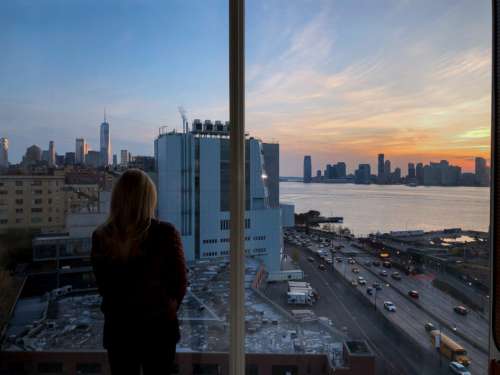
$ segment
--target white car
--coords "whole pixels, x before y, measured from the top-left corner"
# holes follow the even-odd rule
[[[450,361],[449,367],[452,373],[456,374],[465,375],[471,375],[470,371],[464,366],[458,362],[452,361],[451,363]]]
[[[396,312],[396,306],[390,301],[384,301],[384,308],[388,311],[392,312]]]
[[[361,276],[359,276],[358,279],[358,284],[361,285],[366,285],[366,280]]]

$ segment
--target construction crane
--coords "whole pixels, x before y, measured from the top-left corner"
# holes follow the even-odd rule
[[[189,131],[188,126],[188,120],[186,114],[186,110],[182,107],[184,106],[178,106],[178,110],[181,116],[183,125],[183,133],[187,133]]]

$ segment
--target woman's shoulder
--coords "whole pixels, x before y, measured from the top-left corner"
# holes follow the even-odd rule
[[[167,235],[170,236],[174,236],[178,234],[176,227],[172,224],[168,222],[157,219],[152,219],[151,222],[151,228],[155,234],[161,235],[163,236]]]

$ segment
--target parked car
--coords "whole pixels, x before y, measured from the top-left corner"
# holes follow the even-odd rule
[[[471,375],[470,371],[464,366],[458,362],[452,361],[451,363],[450,361],[449,367],[450,371],[455,374],[466,375]]]
[[[424,324],[424,326],[425,330],[429,332],[435,329],[434,325],[432,324],[434,323],[428,322]]]
[[[388,275],[387,271],[383,270],[379,272],[380,276],[387,277]]]
[[[318,268],[323,271],[327,269],[326,268],[324,264],[319,264]]]
[[[384,301],[384,307],[387,311],[392,312],[396,312],[396,306],[390,301]]]
[[[462,315],[467,315],[468,311],[465,307],[460,305],[461,306],[458,306],[454,307],[454,311],[459,314]]]
[[[309,262],[314,262],[314,258],[313,257],[309,257],[307,258]]]
[[[374,292],[372,287],[367,287],[366,289],[366,293],[369,295],[373,295]]]
[[[396,280],[401,280],[402,278],[399,272],[393,272],[391,275],[392,278]]]
[[[419,294],[418,291],[414,290],[410,290],[408,293],[409,296],[413,298],[417,299],[419,298]]]
[[[360,272],[359,268],[355,267],[351,269],[351,271],[356,274]]]
[[[391,268],[392,266],[391,262],[389,261],[384,261],[383,263],[383,267],[387,268]]]
[[[356,287],[358,284],[356,280],[354,279],[351,280],[351,285]]]
[[[366,285],[366,279],[365,281],[364,277],[360,276],[358,278],[358,284],[360,285],[364,285],[362,286]]]
[[[372,262],[373,266],[377,266],[376,267],[380,266],[380,262],[378,261],[374,261]]]
[[[356,261],[354,259],[350,258],[348,260],[349,264],[356,264]]]
[[[382,287],[377,283],[373,283],[372,285],[374,289],[376,289],[378,291],[382,289]]]

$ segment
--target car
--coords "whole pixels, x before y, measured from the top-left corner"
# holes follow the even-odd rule
[[[424,326],[425,330],[429,332],[435,329],[435,327],[432,322],[428,322],[424,324]]]
[[[360,279],[358,276],[358,281],[359,285],[364,285],[362,286],[366,285],[366,281],[365,279],[361,277]]]
[[[365,261],[364,264],[366,267],[371,267],[372,263],[371,261]]]
[[[341,257],[337,257],[335,260],[337,261],[335,262],[341,263],[343,259]]]
[[[399,272],[393,272],[391,275],[392,278],[396,280],[401,280],[402,278]]]
[[[464,366],[458,362],[452,361],[451,363],[450,361],[449,367],[450,371],[455,374],[466,375],[471,375],[470,371]]]
[[[373,293],[373,288],[371,287],[367,287],[366,292],[368,295],[373,295],[374,291]]]
[[[390,301],[384,301],[384,305],[383,303],[385,309],[390,312],[396,312],[396,306]]]
[[[351,285],[356,287],[358,284],[356,280],[354,279],[351,280]]]
[[[383,288],[377,283],[373,283],[372,285],[375,290],[379,291]]]
[[[413,298],[417,299],[419,298],[419,294],[418,291],[414,290],[410,290],[408,293],[409,296]]]
[[[313,257],[309,257],[307,258],[309,262],[314,262],[314,258]]]
[[[348,262],[350,263],[348,264],[356,264],[356,261],[354,259],[350,258],[349,258]]]
[[[391,268],[392,266],[391,262],[387,261],[384,261],[383,263],[383,267],[387,268]]]
[[[461,315],[467,315],[468,311],[465,307],[460,305],[461,306],[455,306],[454,309],[455,312]]]
[[[356,273],[356,274],[360,272],[359,268],[355,267],[350,270],[354,273]]]
[[[326,268],[324,264],[319,264],[318,268],[323,271],[327,269]]]
[[[383,270],[379,272],[379,274],[380,276],[387,277],[388,275],[387,271]]]
[[[377,267],[380,266],[380,262],[378,261],[374,261],[373,260],[372,265]]]

